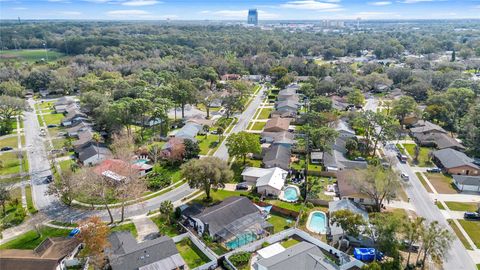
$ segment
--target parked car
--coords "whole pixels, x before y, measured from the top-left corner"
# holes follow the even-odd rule
[[[440,170],[442,169],[438,168],[434,167],[436,168],[427,168],[427,169],[426,171],[430,173],[439,173],[442,171]]]
[[[60,125],[54,124],[50,124],[46,126],[49,128],[52,128],[57,127]]]
[[[397,154],[397,158],[401,161],[399,162],[406,163],[408,159],[408,158],[407,156],[402,154],[400,152],[398,153]]]
[[[365,161],[367,160],[363,157],[357,157],[353,160],[358,161]]]
[[[465,212],[464,215],[464,219],[476,220],[480,220],[480,214],[476,212]]]
[[[45,183],[51,183],[53,180],[53,176],[51,175],[49,175],[45,177],[43,181]]]
[[[401,173],[401,178],[404,180],[408,181],[409,180],[409,176],[407,174],[403,173]]]
[[[245,182],[241,182],[243,183],[239,183],[236,185],[236,189],[239,190],[248,190],[248,188],[249,188],[247,183]]]
[[[3,146],[0,150],[1,151],[8,151],[13,150],[13,148],[8,146],[4,147]]]

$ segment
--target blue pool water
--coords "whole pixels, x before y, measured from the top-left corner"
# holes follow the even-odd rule
[[[255,240],[256,240],[256,235],[253,233],[245,233],[240,235],[239,235],[233,240],[226,243],[225,246],[229,249],[235,249],[239,247],[243,246]]]
[[[148,160],[146,159],[137,159],[135,163],[144,163],[144,164],[148,162]]]
[[[286,187],[284,191],[284,198],[289,201],[297,201],[299,196],[298,192],[297,192],[296,188],[292,187]]]
[[[309,229],[313,231],[314,232],[324,234],[326,233],[326,217],[325,213],[318,211],[313,213],[312,214],[309,224]]]

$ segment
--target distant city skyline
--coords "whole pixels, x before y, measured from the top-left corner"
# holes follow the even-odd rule
[[[224,0],[199,1],[195,0],[33,0],[0,0],[0,19],[16,19],[20,17],[24,19],[57,19],[98,20],[163,20],[167,19],[176,20],[245,20],[249,9],[258,9],[258,21],[275,20],[298,20],[355,19],[359,16],[363,19],[454,19],[468,18],[480,19],[480,0],[394,0],[390,1],[360,0],[253,0],[242,1]]]

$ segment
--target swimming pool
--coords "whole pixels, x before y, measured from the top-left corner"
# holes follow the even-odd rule
[[[235,249],[239,247],[243,246],[257,239],[256,235],[255,234],[251,232],[248,232],[237,236],[235,239],[228,242],[224,245],[229,249]]]
[[[299,193],[296,187],[292,186],[289,186],[284,189],[284,195],[283,197],[286,201],[293,202],[297,201],[299,197]]]
[[[327,226],[327,219],[325,213],[321,211],[315,211],[311,213],[310,214],[310,215],[307,222],[307,229],[313,232],[321,234],[326,234]]]
[[[144,164],[148,162],[148,160],[146,159],[138,159],[134,162],[137,163],[143,163]]]

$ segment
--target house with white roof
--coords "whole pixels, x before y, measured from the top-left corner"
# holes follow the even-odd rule
[[[246,167],[242,173],[243,180],[251,184],[255,185],[259,194],[263,194],[267,196],[279,196],[283,187],[285,183],[288,172],[282,169],[277,167],[265,169],[266,168]]]

